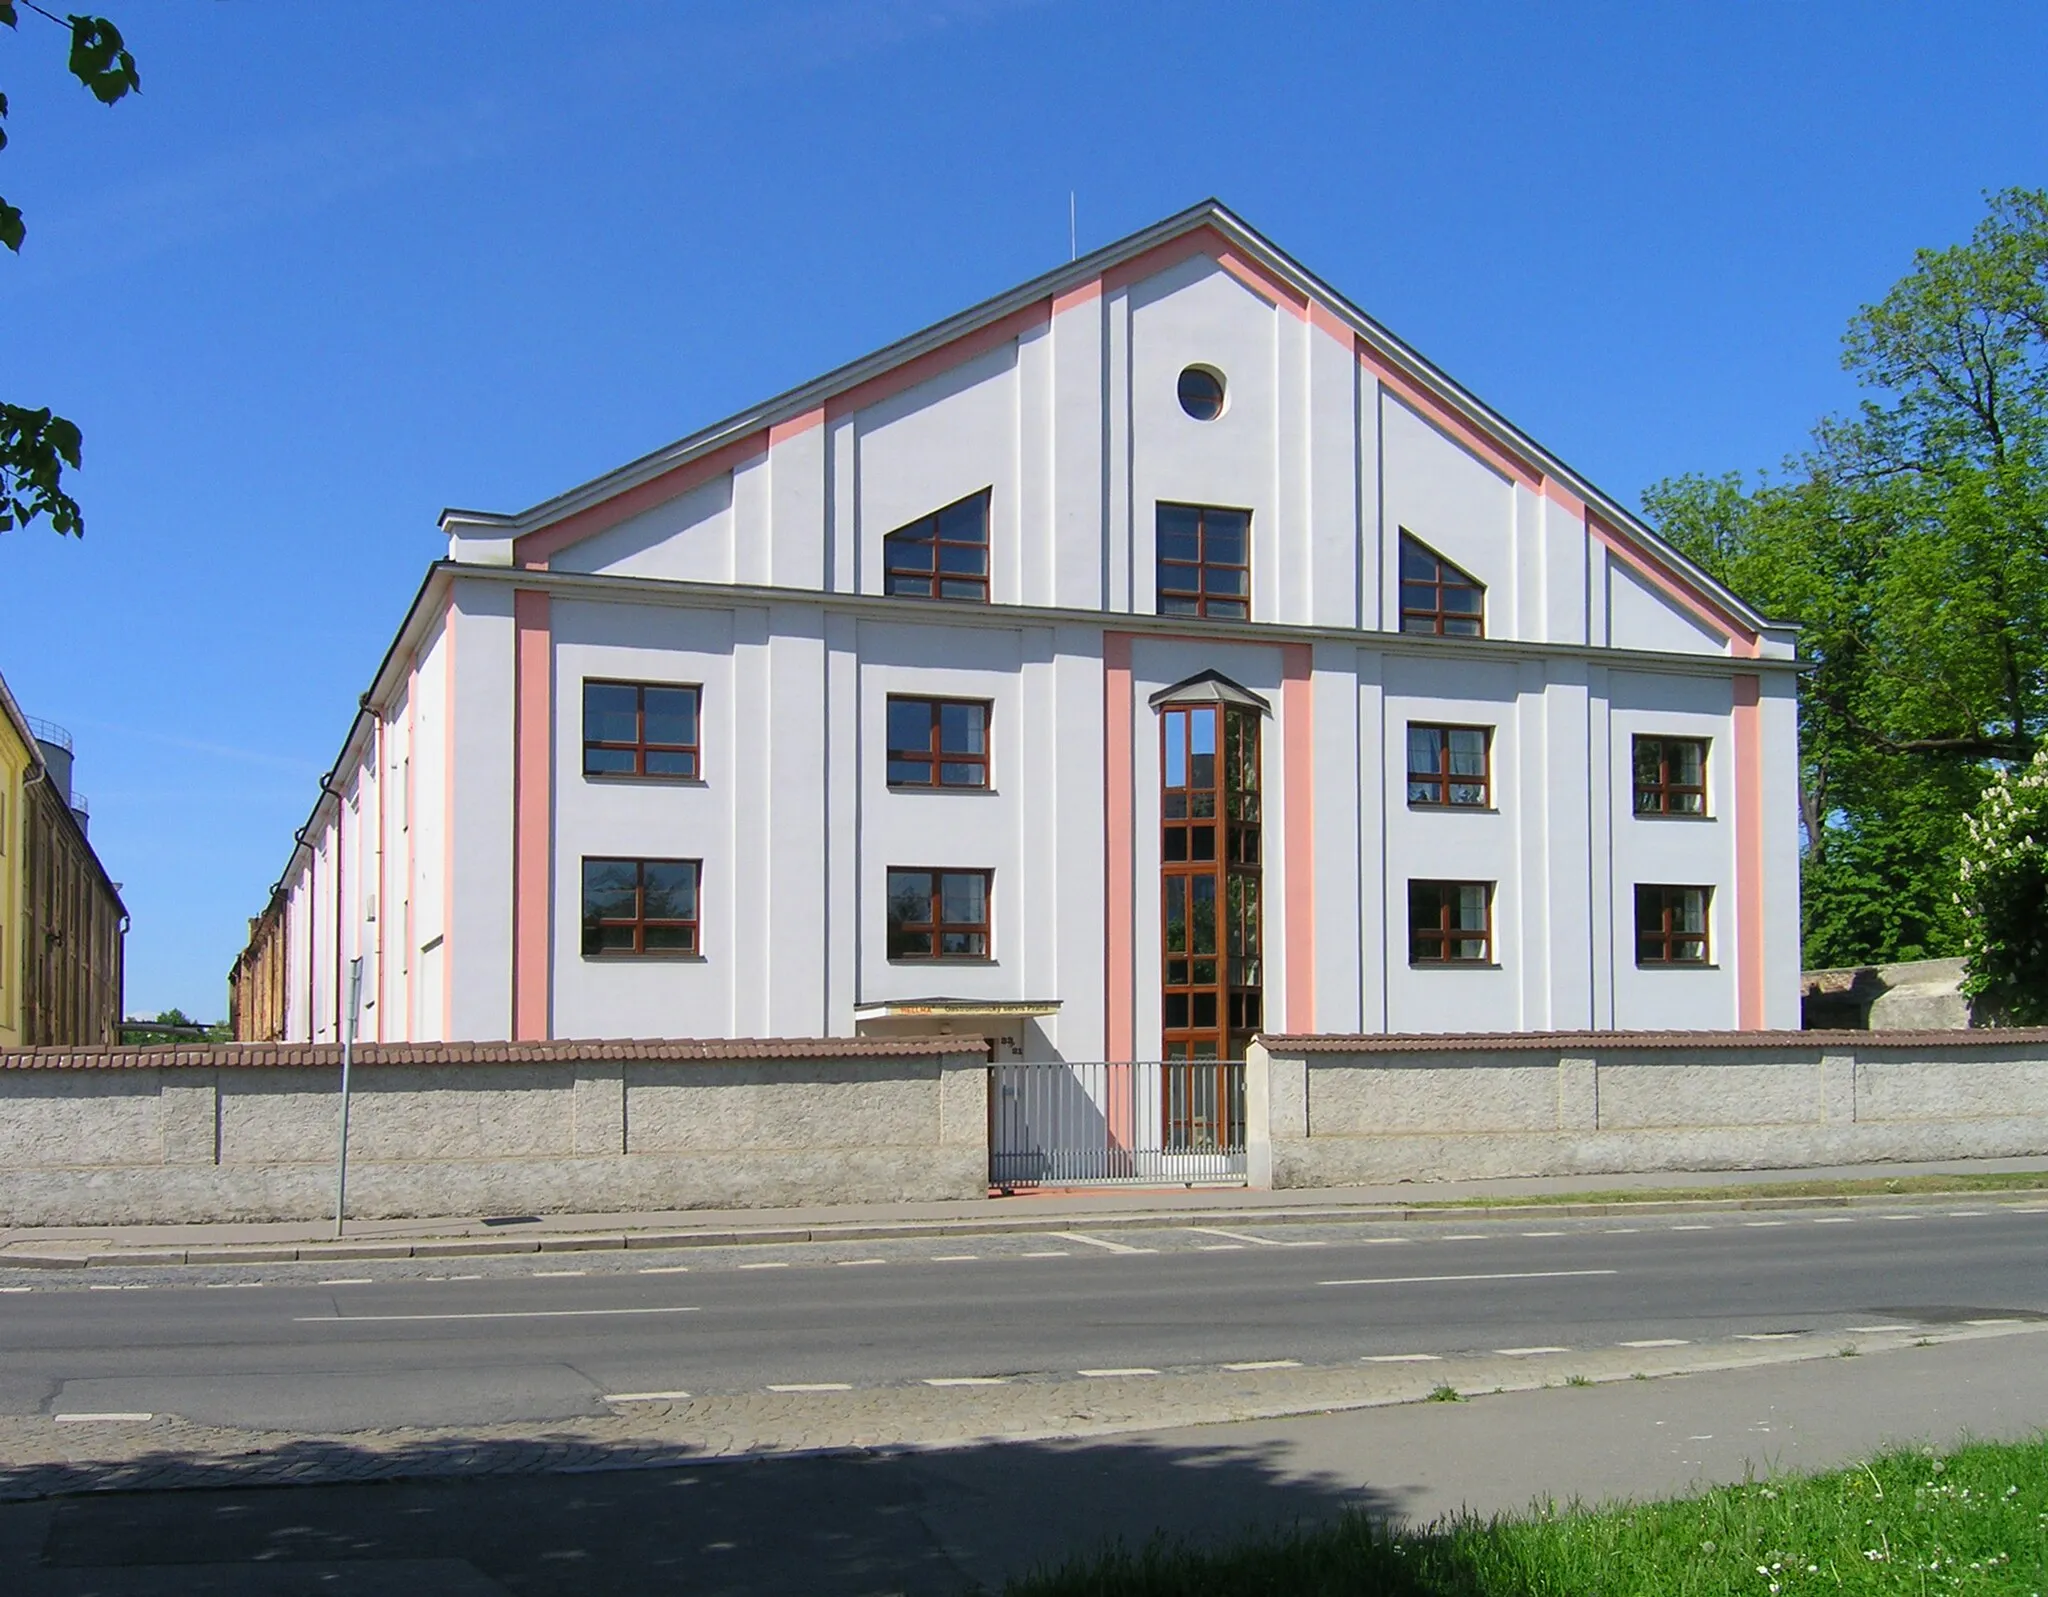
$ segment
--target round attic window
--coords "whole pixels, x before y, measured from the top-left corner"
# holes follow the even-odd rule
[[[1177,386],[1178,401],[1185,413],[1198,421],[1214,420],[1223,413],[1225,398],[1225,384],[1221,373],[1207,366],[1190,365],[1181,372]]]

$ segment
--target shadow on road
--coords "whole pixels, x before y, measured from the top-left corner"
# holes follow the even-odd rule
[[[1327,1520],[1346,1508],[1398,1516],[1409,1493],[1398,1486],[1365,1490],[1285,1469],[1271,1447],[1165,1445],[1137,1438],[984,1445],[935,1452],[650,1463],[645,1449],[449,1440],[388,1453],[322,1441],[204,1468],[173,1457],[38,1472],[49,1497],[0,1507],[0,1584],[19,1597],[207,1591],[262,1597],[290,1594],[473,1593],[964,1593],[1120,1540],[1135,1549],[1157,1534],[1204,1543]],[[330,1482],[354,1469],[377,1478],[290,1486],[294,1474]],[[193,1487],[149,1490],[172,1469]]]

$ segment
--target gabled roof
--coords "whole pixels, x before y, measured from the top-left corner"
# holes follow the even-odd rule
[[[900,390],[1009,340],[1054,313],[1204,252],[1261,298],[1349,345],[1380,382],[1510,478],[1585,515],[1592,534],[1651,582],[1752,648],[1768,620],[1681,555],[1630,510],[1605,494],[1212,198],[912,335],[514,515],[448,508],[441,516],[442,529],[514,539],[514,563],[543,568],[554,551],[674,497],[812,425]]]

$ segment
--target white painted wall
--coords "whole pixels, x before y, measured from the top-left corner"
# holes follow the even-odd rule
[[[1285,805],[1312,804],[1315,1024],[1325,1031],[1734,1025],[1731,673],[1730,646],[1589,536],[1583,512],[1509,477],[1362,369],[1350,346],[1202,257],[1071,302],[969,360],[865,404],[831,403],[728,471],[561,552],[523,583],[552,590],[551,1028],[559,1036],[839,1034],[852,1031],[857,1005],[924,996],[1061,1001],[1059,1015],[1024,1028],[1026,1051],[1098,1057],[1106,1047],[1106,802],[1132,805],[1135,1002],[1140,1053],[1157,1047],[1158,743],[1148,693],[1214,668],[1273,701],[1265,746],[1267,1015],[1286,1015]],[[450,550],[479,573],[453,582],[447,621],[430,628],[353,783],[356,807],[322,824],[292,886],[291,1036],[333,1037],[336,902],[345,953],[361,948],[376,970],[374,1036],[497,1039],[511,1029],[515,585],[481,575],[512,560],[500,529],[457,526]],[[1286,793],[1280,648],[1243,637],[1140,638],[1134,655],[1133,794],[1105,794],[1103,637],[1121,615],[1154,612],[1153,530],[1159,501],[1239,506],[1253,512],[1252,616],[1311,648],[1312,794]],[[589,855],[702,859],[703,953],[697,960],[585,960],[580,953],[580,860]],[[581,683],[586,676],[701,684],[705,769],[696,784],[591,782],[581,775]],[[1764,669],[1767,1020],[1797,1025],[1796,747],[1791,678]],[[891,865],[993,869],[994,959],[978,966],[892,963],[885,956],[885,876]],[[879,614],[883,536],[895,528],[980,489],[991,490],[991,609],[901,600]],[[992,702],[992,792],[891,792],[884,777],[884,704],[892,691]],[[1495,806],[1486,814],[1417,810],[1405,802],[1405,728],[1421,720],[1492,726]],[[1398,639],[1398,539],[1404,527],[1488,586],[1485,645]],[[1406,884],[1421,877],[1495,882],[1493,969],[1409,968]],[[1629,736],[1640,729],[1712,739],[1713,815],[1699,822],[1637,820],[1629,802]],[[1643,880],[1714,886],[1716,969],[1640,972],[1633,961],[1633,886]],[[1190,362],[1225,374],[1227,410],[1206,424],[1180,411],[1175,380]],[[1614,649],[1670,655],[1669,671],[1614,657]],[[1763,655],[1787,657],[1791,638],[1770,634]]]

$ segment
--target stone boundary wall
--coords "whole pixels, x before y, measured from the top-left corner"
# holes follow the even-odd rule
[[[667,1210],[981,1197],[986,1191],[986,1057],[954,1041],[795,1040],[734,1042],[360,1045],[351,1075],[349,1216],[357,1218]],[[333,1214],[340,1050],[332,1046],[250,1044],[213,1047],[54,1049],[0,1052],[0,1225],[31,1226],[309,1219]]]
[[[2048,1029],[1971,1032],[1581,1033],[1419,1037],[1266,1037],[1252,1046],[1247,1073],[1247,1136],[1251,1186],[1285,1188],[1507,1177],[1721,1169],[1788,1169],[1822,1164],[2048,1155]]]

